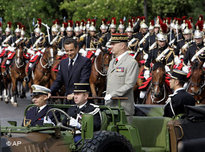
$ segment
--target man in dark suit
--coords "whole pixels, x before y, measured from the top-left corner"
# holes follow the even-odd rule
[[[74,95],[73,93],[74,87],[74,83],[88,83],[91,72],[91,63],[90,59],[83,57],[79,54],[78,53],[78,45],[76,40],[72,39],[66,39],[64,43],[64,48],[68,55],[68,58],[65,59],[60,62],[59,70],[57,76],[56,80],[54,82],[51,87],[51,94],[53,94],[59,89],[60,89],[63,84],[65,85],[67,98],[70,99],[72,99]]]
[[[75,142],[79,141],[80,137],[81,139],[80,133],[81,135],[81,126],[82,114],[86,113],[94,116],[94,121],[93,123],[94,127],[94,131],[99,131],[101,127],[100,111],[99,106],[89,103],[87,99],[88,99],[90,87],[89,89],[89,83],[74,83],[74,101],[76,105],[68,109],[67,113],[71,118],[70,120],[66,120],[66,119],[63,120],[63,124],[66,126],[71,126],[77,129],[75,138]]]
[[[184,107],[184,105],[189,105],[194,106],[196,101],[195,100],[192,95],[188,93],[184,90],[183,86],[185,82],[187,74],[185,72],[178,70],[174,69],[171,74],[170,77],[171,77],[170,82],[170,88],[174,90],[174,93],[170,95],[169,96],[168,100],[166,102],[164,109],[164,116],[168,117],[172,117],[178,115],[178,114],[182,114],[185,112]]]
[[[37,106],[35,106],[31,108],[27,111],[22,125],[24,126],[28,126],[28,125],[32,126],[36,126],[37,125],[41,126],[46,123],[54,124],[55,121],[53,116],[52,113],[50,113],[48,114],[48,118],[45,117],[48,110],[52,108],[46,104],[46,102],[48,98],[48,93],[52,92],[48,88],[38,85],[32,85],[33,92],[32,95],[32,102]]]

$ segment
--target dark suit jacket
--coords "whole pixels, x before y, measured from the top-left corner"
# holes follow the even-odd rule
[[[48,110],[52,108],[48,106],[48,105],[42,109],[38,114],[37,111],[37,107],[33,107],[26,112],[26,119],[30,119],[31,121],[30,126],[35,126],[37,125],[42,126],[43,124],[43,118],[45,117]],[[52,113],[49,113],[48,115],[51,120],[51,121],[55,123],[55,120]]]
[[[53,94],[60,89],[63,84],[65,85],[66,91],[66,95],[73,93],[74,87],[74,83],[89,83],[89,79],[91,72],[91,60],[87,58],[83,57],[79,54],[78,55],[78,56],[71,71],[68,71],[69,58],[67,58],[61,61],[60,64],[60,69],[58,72],[56,80],[54,82],[51,87],[51,93]]]
[[[173,109],[175,113],[175,115],[182,114],[185,112],[184,107],[184,105],[189,105],[194,106],[196,101],[195,100],[192,95],[188,93],[183,89],[183,90],[176,91],[178,92],[172,96],[173,95],[169,95],[171,96],[171,102],[165,105],[164,110],[164,116],[168,117],[172,117],[174,116],[170,106],[171,103],[173,108]]]

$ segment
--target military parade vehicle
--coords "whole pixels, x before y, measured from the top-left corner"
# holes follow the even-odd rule
[[[76,132],[75,128],[64,126],[59,119],[55,116],[56,112],[60,113],[61,119],[65,117],[69,119],[70,117],[65,111],[73,105],[57,104],[51,104],[52,109],[47,112],[53,112],[54,117],[56,117],[57,125],[46,124],[43,126],[30,127],[29,125],[25,127],[17,126],[16,121],[10,121],[11,126],[1,128],[1,148],[2,152],[70,152],[74,151],[91,152],[179,152],[184,152],[195,151],[193,152],[205,151],[205,128],[204,130],[205,122],[205,111],[203,106],[190,107],[186,107],[187,109],[186,115],[181,115],[174,118],[163,117],[163,107],[158,105],[136,105],[136,113],[133,117],[132,123],[128,124],[123,108],[120,107],[120,100],[118,100],[119,104],[119,108],[113,108],[102,105],[99,104],[101,116],[101,130],[96,132],[93,131],[93,115],[87,114],[83,114],[82,119],[81,135],[82,139],[75,144],[74,139]],[[25,112],[34,105],[30,105],[25,110]]]

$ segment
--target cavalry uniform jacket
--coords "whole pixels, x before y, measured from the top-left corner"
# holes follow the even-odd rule
[[[94,131],[96,131],[100,130],[101,125],[100,110],[98,106],[90,103],[88,101],[84,106],[80,108],[77,106],[70,107],[67,112],[67,113],[69,116],[74,118],[78,120],[79,123],[81,123],[82,118],[82,114],[87,113],[85,114],[90,114],[94,115]],[[69,125],[67,121],[64,118],[63,123],[63,124],[67,126]]]
[[[60,49],[64,48],[64,41],[69,38],[73,38],[75,36],[73,35],[69,37],[67,36],[66,36],[60,39],[59,43],[58,44],[58,48]]]
[[[203,43],[200,45],[196,45],[196,43],[192,43],[194,44],[190,46],[187,51],[184,59],[184,63],[187,65],[189,60],[190,62],[192,58],[196,53],[197,52],[204,47],[205,47]]]
[[[149,69],[150,65],[150,63],[154,63],[156,62],[156,58],[168,47],[166,46],[162,48],[155,47],[157,48],[150,50],[150,53],[148,54],[148,58],[145,64],[145,68]],[[165,58],[161,60],[163,61],[161,62],[165,62],[165,65],[172,65],[174,62],[173,63],[174,59],[174,51],[170,49],[165,55]]]
[[[33,107],[27,111],[25,119],[30,120],[31,120],[30,126],[31,124],[31,126],[35,126],[37,125],[42,126],[43,124],[44,117],[45,117],[48,110],[52,108],[47,105],[42,109],[39,113],[37,107]],[[56,122],[55,121],[54,117],[52,113],[49,113],[48,115],[52,122]]]
[[[69,67],[70,59],[68,58],[65,59],[60,62],[60,66],[59,71],[58,71],[56,80],[53,83],[51,87],[51,93],[53,94],[59,89],[60,89],[63,84],[65,85],[66,91],[66,95],[71,94],[73,93],[74,87],[74,83],[89,83],[89,79],[91,72],[91,60],[87,58],[83,57],[79,54],[78,55],[78,56],[74,63],[74,64],[71,70],[69,70]]]
[[[192,40],[187,40],[183,39],[178,42],[176,48],[177,46],[175,53],[175,55],[181,55],[180,52],[180,51],[184,45],[185,45]],[[186,49],[185,51],[188,49],[191,44],[189,44],[189,45]]]
[[[195,100],[192,95],[188,93],[182,88],[181,88],[177,90],[173,93],[175,94],[169,95],[169,97],[164,108],[164,116],[168,117],[172,117],[176,115],[181,114],[185,112],[184,107],[184,105],[187,105],[194,106],[196,101]]]
[[[127,52],[116,64],[115,58],[111,60],[110,64],[109,65],[107,76],[107,85],[106,92],[107,94],[111,94],[112,97],[128,97],[128,100],[121,100],[121,106],[124,108],[126,116],[127,115],[133,115],[134,113],[134,103],[133,88],[136,83],[139,71],[139,69],[137,61],[131,57]],[[109,101],[105,104],[112,107],[118,107],[118,101],[114,100],[116,101]]]
[[[151,45],[152,47],[152,44],[156,42],[156,36],[157,35],[153,34],[149,36],[148,36],[143,47],[143,50],[147,53],[149,53],[149,49]]]
[[[99,43],[98,40],[99,42],[99,38],[96,36],[90,36],[89,33],[86,37],[86,35],[83,35],[80,37],[79,48],[82,48],[85,44],[85,48],[97,48]]]

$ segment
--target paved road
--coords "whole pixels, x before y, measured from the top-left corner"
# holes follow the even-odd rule
[[[21,99],[19,98],[17,99],[18,103],[18,107],[12,107],[14,106],[10,103],[6,104],[4,101],[0,101],[0,120],[1,126],[9,126],[8,122],[6,121],[11,120],[17,121],[17,125],[20,126],[22,122],[23,118],[24,111],[25,107],[31,103],[31,98],[29,92],[27,95],[27,98]]]

